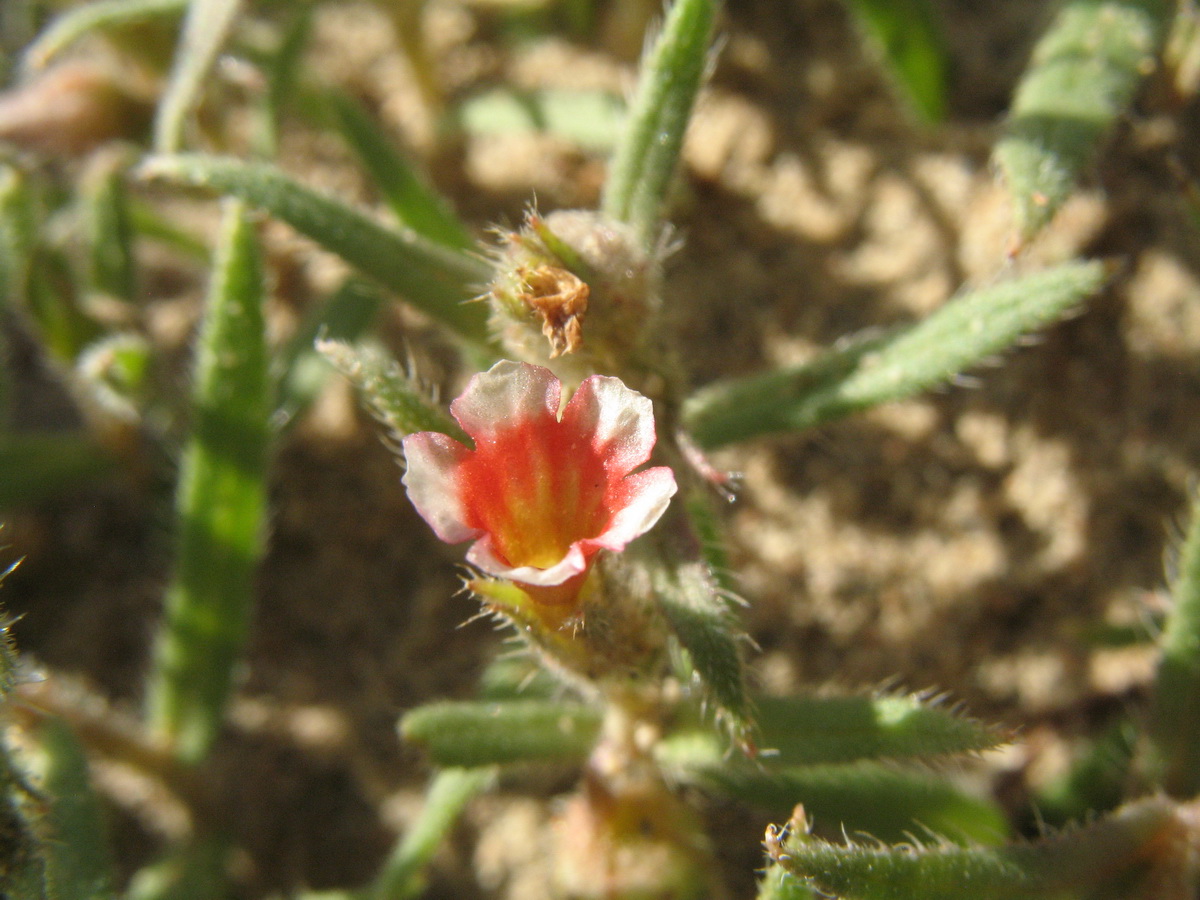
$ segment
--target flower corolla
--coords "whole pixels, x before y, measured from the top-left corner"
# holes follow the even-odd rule
[[[656,439],[651,401],[612,377],[594,375],[585,379],[560,413],[562,385],[548,368],[504,360],[472,378],[463,394],[450,405],[451,413],[475,445],[473,449],[438,431],[416,433],[402,440],[408,468],[403,480],[412,503],[441,540],[452,543],[474,540],[466,560],[488,575],[518,583],[537,601],[558,603],[571,600],[599,550],[619,551],[658,522],[678,487],[670,467],[655,467],[633,471],[649,460]]]

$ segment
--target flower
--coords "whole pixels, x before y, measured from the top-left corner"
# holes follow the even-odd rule
[[[561,603],[573,600],[596,554],[601,550],[619,551],[658,522],[677,488],[672,470],[663,466],[633,471],[648,460],[655,442],[652,403],[616,378],[592,375],[584,380],[560,415],[561,383],[548,368],[504,360],[472,378],[464,393],[450,405],[451,413],[476,446],[472,449],[445,434],[421,431],[402,440],[408,468],[403,480],[412,503],[441,540],[452,544],[474,539],[466,560],[487,574],[517,583],[538,603]]]

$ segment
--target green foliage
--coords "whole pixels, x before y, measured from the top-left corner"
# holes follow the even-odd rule
[[[10,630],[12,622],[0,606],[0,897],[27,900],[51,900],[47,885],[47,867],[41,831],[41,820],[45,811],[45,800],[30,787],[25,771],[15,757],[9,734],[10,716],[10,694],[16,685],[18,661]],[[13,569],[9,568],[0,571],[0,583]]]
[[[169,80],[160,101],[154,125],[154,146],[159,153],[176,153],[183,148],[187,117],[199,103],[210,71],[231,31],[242,5],[242,0],[190,0]]]
[[[95,166],[83,188],[85,209],[84,215],[89,253],[88,281],[92,291],[126,302],[131,302],[135,299],[136,277],[133,244],[133,229],[128,206],[124,175],[124,163],[119,159],[102,160]]]
[[[1161,784],[1172,795],[1183,798],[1195,795],[1200,789],[1200,494],[1196,494],[1191,511],[1191,522],[1180,553],[1177,576],[1172,587],[1173,604],[1160,641],[1161,655],[1155,688],[1155,705],[1152,732],[1162,767]]]
[[[999,848],[963,847],[940,842],[925,844],[911,842],[897,846],[851,844],[837,845],[796,833],[771,855],[790,874],[809,881],[818,891],[849,900],[907,900],[916,896],[928,900],[957,900],[968,895],[974,900],[1024,900],[1031,897],[1089,896],[1099,898],[1169,896],[1154,893],[1153,879],[1148,879],[1146,894],[1135,889],[1152,847],[1157,840],[1170,840],[1177,821],[1174,808],[1165,800],[1153,799],[1126,806],[1113,815],[1088,827],[1032,843]]]
[[[398,844],[374,883],[366,892],[362,900],[408,900],[421,894],[424,887],[423,870],[470,799],[489,785],[494,778],[493,770],[486,768],[467,769],[449,768],[436,773],[430,783],[421,813]]]
[[[613,156],[601,208],[610,218],[633,225],[646,249],[655,249],[662,228],[664,208],[691,112],[705,72],[718,0],[675,0],[669,11],[661,33],[641,65],[638,85],[621,138]]]
[[[482,344],[487,342],[486,307],[466,302],[488,278],[487,266],[467,255],[431,243],[410,230],[392,231],[336,200],[302,186],[272,166],[203,155],[180,155],[150,158],[139,168],[143,177],[199,187],[215,192],[230,194],[271,213],[388,288],[402,293],[410,303],[471,342]]]
[[[936,12],[927,0],[846,0],[861,22],[869,35],[879,46],[889,69],[913,107],[923,120],[930,123],[940,121],[944,115],[945,100],[946,56],[944,42]]]
[[[94,32],[147,20],[180,16],[189,5],[189,0],[95,0],[69,8],[58,15],[27,49],[25,55],[26,64],[36,68],[45,66],[50,60],[79,39]]]
[[[705,687],[719,717],[725,720],[735,738],[741,742],[748,735],[750,710],[746,699],[743,667],[737,644],[737,626],[727,599],[721,595],[719,587],[701,563],[681,563],[672,568],[659,567],[654,570],[654,585],[658,602],[687,657],[686,662]]]
[[[278,154],[281,123],[285,113],[295,94],[306,48],[311,34],[315,4],[305,2],[293,5],[288,11],[289,16],[276,51],[266,63],[267,90],[263,98],[260,127],[255,140],[259,155],[269,160]]]
[[[15,166],[0,165],[0,302],[6,305],[24,301],[35,247],[37,243],[39,222],[31,189],[23,172]]]
[[[443,702],[421,707],[406,714],[401,721],[400,730],[405,740],[423,747],[436,764],[445,766],[477,767],[495,764],[538,761],[581,762],[595,742],[600,726],[600,714],[595,708],[576,703],[541,700],[510,700],[501,702]]]
[[[404,373],[396,362],[383,351],[365,346],[354,346],[334,340],[319,340],[317,350],[357,387],[372,413],[385,425],[396,440],[420,431],[434,431],[449,435],[470,446],[471,441],[454,420],[429,400],[414,378]]]
[[[253,597],[253,577],[262,548],[266,498],[265,472],[269,439],[270,395],[264,329],[262,272],[253,229],[240,203],[228,204],[204,326],[197,347],[192,435],[182,464],[177,495],[178,541],[175,575],[167,593],[165,619],[159,639],[150,689],[150,718],[154,730],[170,741],[184,762],[203,760],[222,723],[234,666],[242,647]]]
[[[1070,770],[1050,782],[1034,797],[1034,812],[1039,823],[1052,828],[1065,826],[1087,820],[1090,816],[1111,810],[1120,805],[1131,781],[1131,770],[1138,739],[1137,729],[1130,720],[1122,720],[1078,751]]]
[[[1039,41],[1014,97],[1006,132],[995,148],[995,159],[1012,192],[1019,235],[1025,241],[1042,229],[1070,194],[1080,173],[1094,155],[1098,144],[1128,104],[1140,80],[1151,70],[1162,43],[1174,4],[1164,0],[1072,0],[1066,3]]]
[[[699,784],[764,809],[775,815],[785,815],[799,802],[824,833],[864,833],[881,840],[899,841],[914,833],[937,833],[958,841],[997,843],[1008,831],[1003,813],[992,803],[967,794],[941,775],[910,771],[871,762],[772,768],[768,758],[763,765],[731,762],[707,766],[685,773]]]
[[[683,410],[687,430],[700,447],[710,449],[770,433],[805,430],[880,404],[907,397],[946,382],[1008,348],[1022,336],[1056,321],[1103,284],[1106,268],[1099,262],[1075,262],[960,295],[917,324],[880,336],[867,336],[828,351],[802,366],[730,380],[708,386],[689,400]]]
[[[866,759],[934,758],[954,754],[974,753],[996,748],[1007,740],[1002,732],[945,707],[934,705],[918,694],[874,697],[762,697],[754,700],[761,751],[771,751],[770,764],[781,766],[848,762]]]
[[[91,786],[87,759],[80,744],[64,721],[49,717],[37,727],[38,752],[33,755],[33,768],[43,797],[46,811],[41,827],[46,857],[47,880],[53,897],[86,900],[110,900],[116,896],[113,886],[113,867],[100,803]]]
[[[342,93],[334,91],[329,94],[329,101],[338,130],[379,187],[392,211],[402,225],[429,241],[457,250],[471,250],[475,244],[466,228],[453,212],[445,200],[428,187],[418,175],[411,163],[396,151],[385,134],[356,101]]]

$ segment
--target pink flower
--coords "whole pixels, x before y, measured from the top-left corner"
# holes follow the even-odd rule
[[[402,440],[408,468],[403,480],[415,508],[444,542],[474,540],[466,559],[485,573],[520,584],[538,602],[560,603],[573,600],[593,558],[601,550],[619,551],[658,522],[677,488],[672,471],[665,466],[633,471],[648,460],[655,442],[652,402],[612,377],[587,377],[559,416],[561,384],[549,369],[505,360],[473,378],[449,409],[476,446],[473,450],[444,434],[424,431]]]

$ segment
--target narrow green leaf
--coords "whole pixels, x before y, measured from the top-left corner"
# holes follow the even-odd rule
[[[93,442],[80,434],[68,433],[0,433],[0,509],[34,508],[46,502],[98,484],[111,475],[115,462]]]
[[[82,349],[102,335],[101,328],[83,311],[80,295],[80,288],[70,262],[63,251],[54,247],[40,246],[35,248],[27,273],[26,292],[23,298],[25,309],[36,325],[41,343],[58,362],[72,366]]]
[[[693,106],[705,73],[718,0],[676,0],[668,12],[662,31],[643,63],[635,96],[620,140],[615,151],[604,192],[602,211],[613,219],[633,225],[648,250],[656,246],[663,223],[663,210]]]
[[[437,765],[472,767],[521,762],[582,762],[594,744],[600,727],[600,713],[593,708],[575,703],[534,700],[512,700],[503,702],[441,702],[418,708],[406,714],[401,721],[400,731],[403,738],[424,748]]]
[[[1056,321],[1102,285],[1107,269],[1100,262],[1077,262],[962,294],[916,324],[884,335],[861,338],[801,366],[717,383],[702,390],[684,405],[685,426],[699,447],[709,449],[767,434],[808,429],[880,404],[907,397],[951,380],[955,376],[1012,346],[1020,337]]]
[[[262,270],[254,232],[239,202],[227,206],[214,277],[197,350],[192,434],[183,461],[177,495],[177,566],[167,593],[165,617],[159,633],[149,695],[151,727],[172,742],[183,761],[196,763],[205,756],[222,723],[234,666],[241,652],[253,599],[253,576],[262,551],[266,498],[265,474],[269,439],[270,394],[264,327]]]
[[[402,293],[410,303],[461,336],[480,345],[488,343],[487,312],[485,304],[464,302],[478,293],[491,276],[487,264],[475,258],[428,242],[410,230],[392,231],[338,201],[300,185],[273,166],[198,155],[152,157],[141,166],[141,175],[230,194],[269,212],[390,289]]]
[[[422,812],[398,844],[362,900],[409,900],[420,895],[424,887],[423,871],[468,802],[494,780],[495,772],[492,768],[448,768],[437,772],[430,783]]]
[[[211,70],[231,30],[242,5],[242,0],[191,0],[183,25],[170,78],[160,101],[154,125],[154,148],[161,153],[175,153],[182,149],[187,117],[198,104]]]
[[[317,350],[357,387],[373,415],[389,429],[393,438],[397,440],[418,431],[434,431],[449,435],[466,444],[473,445],[468,436],[441,408],[430,402],[413,377],[406,375],[395,361],[383,351],[360,345],[354,346],[338,341],[322,340],[317,342]]]
[[[412,164],[395,150],[387,137],[359,103],[343,93],[331,90],[329,101],[339,132],[370,174],[400,223],[422,237],[439,244],[461,251],[473,248],[475,243],[467,230],[445,201],[420,178]]]
[[[916,695],[871,697],[760,697],[754,703],[759,730],[760,750],[773,752],[768,761],[774,766],[851,762],[862,759],[926,758],[994,749],[1006,740],[1002,732],[946,708],[933,705]]]
[[[37,240],[38,216],[30,187],[24,174],[14,166],[0,165],[0,303],[9,304],[20,302],[25,296],[29,270]]]
[[[740,632],[727,600],[703,563],[683,563],[671,568],[656,566],[653,571],[655,591],[660,605],[693,670],[706,689],[719,717],[725,720],[734,738],[740,742],[747,737],[750,726],[742,660],[737,645]]]
[[[1176,797],[1190,797],[1200,791],[1200,492],[1193,499],[1190,524],[1179,555],[1177,575],[1172,588],[1173,604],[1160,640],[1161,652],[1155,687],[1155,707],[1151,730],[1162,766],[1162,787]]]
[[[993,803],[966,794],[941,777],[932,774],[907,771],[876,763],[864,762],[845,765],[819,765],[770,769],[750,763],[717,764],[684,774],[703,785],[778,815],[785,815],[797,804],[802,804],[812,820],[826,833],[865,833],[882,840],[902,840],[913,833],[932,832],[954,840],[995,843],[1008,833],[1004,815]]]
[[[37,237],[37,218],[30,190],[23,173],[14,166],[0,165],[0,314],[8,314],[4,311],[23,302],[28,292],[29,270]],[[0,331],[0,427],[6,426],[10,419],[10,402],[11,392],[7,342],[4,334]]]
[[[136,269],[133,247],[133,229],[129,210],[124,174],[125,165],[121,160],[108,158],[97,162],[88,174],[83,186],[84,215],[89,253],[88,276],[90,290],[128,303],[134,300],[136,293]]]
[[[1029,844],[998,848],[960,847],[940,842],[927,845],[908,843],[893,848],[873,845],[835,845],[803,835],[794,835],[775,856],[779,865],[798,878],[806,879],[821,892],[849,900],[964,900],[1026,900],[1038,897],[1079,897],[1091,890],[1136,876],[1156,840],[1178,838],[1175,811],[1167,801],[1158,798],[1131,804],[1110,817],[1087,827]],[[1141,896],[1130,892],[1119,896]]]
[[[280,128],[284,114],[295,94],[306,47],[312,30],[314,4],[301,3],[288,10],[290,17],[284,26],[284,33],[276,50],[266,62],[267,87],[262,104],[260,126],[255,139],[258,155],[266,159],[276,158],[278,152]]]
[[[1022,241],[1031,238],[1047,224],[1071,192],[1081,171],[1090,161],[1104,135],[1127,106],[1139,82],[1152,69],[1175,5],[1164,0],[1071,0],[1064,5],[1035,48],[1028,67],[1016,91],[1006,130],[995,150],[995,161],[1006,178],[1015,206],[1016,223]]]
[[[55,56],[79,39],[95,31],[147,20],[181,15],[188,6],[188,0],[94,0],[73,7],[59,14],[25,51],[25,65],[36,68],[43,67]]]
[[[32,755],[31,765],[47,804],[47,812],[42,826],[46,839],[47,880],[55,897],[85,900],[107,900],[116,896],[113,887],[114,871],[99,799],[92,790],[87,759],[78,741],[65,723],[58,718],[48,718],[38,726],[39,753]]]
[[[927,0],[847,0],[869,35],[881,48],[886,64],[916,111],[928,122],[937,122],[944,116],[946,53],[936,11]]]

